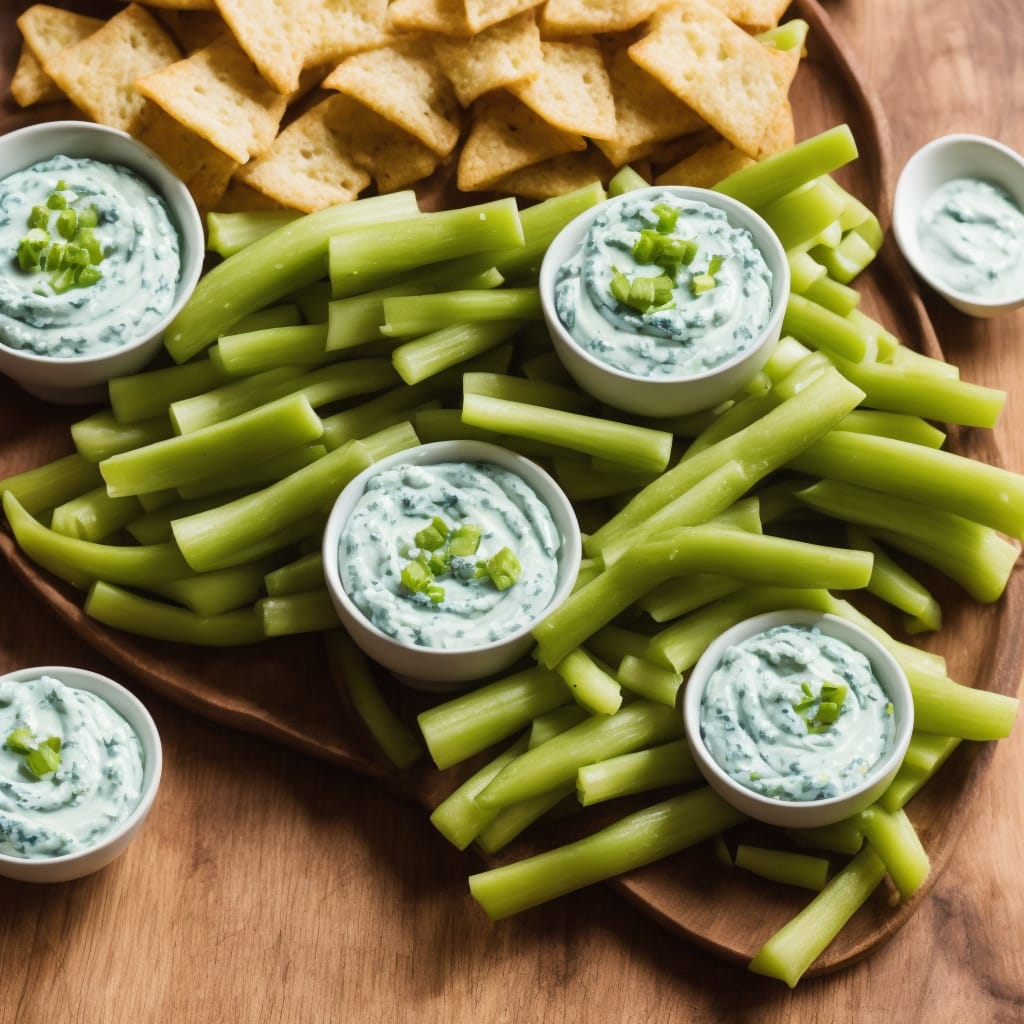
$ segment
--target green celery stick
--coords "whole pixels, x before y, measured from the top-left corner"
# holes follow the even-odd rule
[[[118,423],[133,423],[166,414],[168,406],[173,402],[205,392],[226,382],[230,378],[219,367],[206,358],[190,363],[111,379],[108,384],[111,411]]]
[[[934,449],[941,448],[946,440],[946,433],[920,417],[899,413],[857,408],[836,425],[835,430],[871,434]]]
[[[828,859],[789,851],[759,847],[741,843],[736,848],[735,865],[768,880],[820,891],[824,888],[828,878],[829,864]]]
[[[858,909],[865,903],[885,875],[885,865],[872,848],[866,847],[848,863],[804,909],[765,942],[748,966],[751,971],[783,980],[790,988],[794,988],[807,969],[824,950]]]
[[[716,574],[698,574],[664,582],[638,600],[638,607],[647,613],[655,622],[662,623],[678,618],[736,592],[745,586],[744,582],[735,578]]]
[[[677,739],[653,747],[616,756],[580,768],[577,773],[576,788],[580,804],[585,806],[661,787],[680,785],[698,780],[700,776],[686,739]]]
[[[552,710],[539,715],[531,721],[527,737],[527,747],[531,749],[587,719],[590,713],[580,705],[573,703]]]
[[[0,479],[0,493],[11,492],[25,511],[34,516],[80,496],[102,484],[102,478],[95,462],[76,452],[56,459],[37,467]]]
[[[523,326],[522,320],[494,320],[475,323],[453,324],[416,339],[402,343],[392,351],[392,363],[406,384],[415,384],[492,350],[507,340]]]
[[[476,371],[463,374],[462,385],[464,392],[512,401],[525,402],[580,413],[594,410],[595,401],[577,389],[546,381],[534,381],[508,374]]]
[[[1018,698],[1004,694],[978,689],[958,683],[945,676],[927,672],[912,666],[904,666],[914,701],[916,729],[943,736],[983,741],[1007,738],[1012,730],[1019,706]]]
[[[649,187],[650,183],[631,166],[627,165],[618,170],[608,182],[608,194],[610,198],[639,189]]]
[[[381,332],[388,337],[411,337],[431,333],[452,324],[483,322],[497,320],[539,320],[542,316],[538,289],[534,287],[450,291],[419,295],[413,294],[384,298],[382,302],[385,322]]]
[[[248,375],[283,366],[318,366],[334,358],[326,349],[327,323],[319,323],[265,328],[227,334],[220,337],[214,347],[219,357],[219,364],[225,372],[233,376]]]
[[[200,617],[210,617],[253,605],[260,596],[262,580],[268,563],[264,560],[160,584],[155,584],[147,588],[152,593],[183,605]]]
[[[827,270],[805,251],[787,252],[787,259],[790,268],[791,282],[791,291],[804,295],[814,284],[827,276]]]
[[[785,250],[789,251],[809,244],[840,217],[844,204],[821,179],[815,179],[760,207],[758,211],[777,235]]]
[[[675,708],[682,683],[681,674],[656,664],[643,657],[628,654],[620,660],[616,674],[620,683],[637,696]]]
[[[334,629],[338,626],[338,617],[326,587],[322,585],[310,591],[265,597],[256,602],[256,614],[260,618],[264,634],[269,637],[289,635],[310,632],[321,632]]]
[[[142,597],[107,582],[97,581],[90,590],[84,604],[85,614],[106,625],[142,636],[201,646],[220,646],[231,647],[257,643],[265,638],[260,622],[252,608],[227,612],[211,616],[202,616],[188,610]]]
[[[298,305],[294,303],[287,303],[260,309],[238,321],[225,336],[240,334],[256,331],[295,326],[302,324],[304,317]]]
[[[173,401],[167,411],[177,434],[188,434],[202,427],[226,420],[264,404],[292,393],[290,383],[309,371],[303,367],[281,367],[240,379],[231,380],[205,391]]]
[[[531,857],[469,876],[470,892],[492,920],[500,919],[622,873],[654,862],[709,838],[738,823],[743,816],[705,786],[696,791],[672,798],[629,815],[585,838]]]
[[[825,275],[802,291],[803,296],[810,301],[825,308],[840,317],[847,317],[856,309],[860,301],[860,293],[853,288],[835,281]]]
[[[269,596],[278,596],[312,590],[324,581],[324,572],[321,552],[317,550],[303,555],[297,559],[268,572],[263,580],[264,588]]]
[[[298,219],[302,214],[292,210],[261,210],[257,211],[208,212],[207,217],[208,237],[207,248],[225,258],[245,248],[275,230]]]
[[[865,838],[884,863],[887,871],[897,889],[905,899],[916,893],[931,871],[929,858],[912,823],[903,810],[890,812],[875,803],[860,814]]]
[[[869,352],[868,338],[863,330],[847,317],[841,316],[804,296],[791,293],[788,299],[782,327],[785,333],[812,347],[856,364],[865,359]]]
[[[209,477],[181,486],[177,489],[178,496],[185,501],[215,495],[234,497],[240,492],[271,483],[311,464],[326,455],[327,447],[321,443],[300,446],[250,466],[241,465],[216,477]]]
[[[859,814],[830,825],[789,829],[785,833],[798,846],[853,856],[864,847],[864,834]]]
[[[618,680],[602,669],[582,647],[572,651],[555,667],[555,671],[562,677],[577,703],[595,714],[610,715],[618,711],[622,704],[621,687]]]
[[[167,413],[124,425],[116,421],[111,410],[102,410],[72,424],[70,430],[77,452],[88,460],[97,463],[114,455],[136,449],[170,437],[174,433]]]
[[[99,466],[111,496],[133,495],[173,487],[212,476],[245,462],[251,465],[289,449],[316,440],[322,433],[322,424],[304,395],[285,397],[225,421],[201,428],[189,434],[170,438],[104,459]]]
[[[498,810],[494,817],[481,831],[477,838],[477,845],[487,854],[495,854],[545,814],[573,795],[575,791],[574,782],[567,782],[533,798],[521,801]]]
[[[168,327],[164,344],[176,363],[184,363],[196,355],[245,316],[327,276],[329,240],[339,232],[358,224],[381,224],[395,219],[419,216],[414,192],[407,190],[328,208],[299,218],[278,228],[229,257],[202,278],[188,301]]]
[[[893,812],[903,807],[939,769],[961,742],[961,738],[922,733],[915,731],[912,735],[907,754],[895,777],[877,802],[888,811]]]
[[[51,529],[64,535],[90,541],[102,541],[129,523],[140,514],[141,506],[135,497],[111,497],[103,484],[89,491],[55,507],[51,519]]]

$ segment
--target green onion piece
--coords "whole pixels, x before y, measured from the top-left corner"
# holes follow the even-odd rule
[[[633,258],[639,263],[653,263],[660,251],[662,238],[657,232],[650,229],[642,229],[631,250]]]
[[[520,577],[522,569],[520,561],[512,550],[506,546],[499,551],[486,562],[486,571],[498,590],[506,590],[516,583]]]
[[[707,269],[707,273],[713,276],[715,274],[719,271],[724,262],[725,257],[721,255],[713,255],[710,260]]]
[[[40,252],[26,236],[21,239],[18,244],[16,256],[19,267],[24,271],[28,272],[39,269],[40,265]]]
[[[57,753],[61,752],[63,746],[61,737],[57,736],[50,736],[41,743]]]
[[[666,267],[674,267],[680,265],[689,265],[697,254],[698,248],[695,241],[677,238],[664,238],[661,243],[661,247],[655,261],[658,265]]]
[[[819,704],[815,717],[815,724],[832,724],[838,719],[840,706],[836,703],[822,700]]]
[[[60,753],[47,744],[42,744],[25,756],[25,764],[29,771],[38,778],[56,770],[61,765],[61,758]]]
[[[429,551],[435,551],[443,546],[447,529],[445,524],[439,523],[444,532],[436,525],[441,521],[435,517],[432,523],[417,532],[414,538],[416,546]]]
[[[623,273],[616,271],[611,280],[609,287],[610,292],[615,299],[624,304],[627,304],[630,292],[630,284],[628,279]]]
[[[67,201],[65,197],[58,192],[53,193],[47,198],[46,205],[50,210],[64,210],[67,206]]]
[[[428,584],[425,589],[425,593],[434,604],[439,603],[443,601],[445,596],[445,591],[443,587],[437,584]]]
[[[714,289],[716,283],[714,277],[707,273],[694,275],[691,279],[690,283],[691,291],[694,296],[698,296],[710,290]]]
[[[28,224],[29,228],[42,229],[48,228],[49,222],[49,210],[44,206],[36,205],[31,209],[28,219]]]
[[[820,692],[820,696],[823,701],[834,702],[840,706],[845,700],[848,690],[847,685],[840,683],[823,683]]]
[[[22,727],[15,730],[9,734],[5,742],[5,746],[10,750],[17,753],[27,754],[36,748],[32,738],[31,730],[26,727]]]
[[[433,581],[433,577],[428,568],[418,561],[410,561],[401,571],[401,583],[412,592],[425,592],[427,588]]]
[[[461,524],[449,539],[448,552],[452,557],[468,557],[475,554],[479,546],[482,532],[480,528],[471,524]]]
[[[99,219],[99,215],[96,206],[92,205],[82,210],[78,211],[78,219],[79,229],[87,229],[97,226]]]
[[[652,206],[652,211],[658,218],[657,230],[663,234],[668,234],[674,229],[677,222],[680,211],[666,204],[659,203]]]
[[[81,267],[78,271],[76,277],[76,283],[81,287],[87,287],[95,284],[103,277],[103,273],[96,266],[91,265]]]
[[[56,223],[56,227],[57,231],[61,236],[70,241],[74,238],[78,225],[78,214],[73,208],[67,208],[62,210],[58,215]]]

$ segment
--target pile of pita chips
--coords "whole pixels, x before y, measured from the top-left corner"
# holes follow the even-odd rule
[[[778,0],[307,0],[144,0],[128,4],[105,22],[45,4],[32,5],[18,20],[24,43],[10,93],[23,106],[68,98],[89,118],[129,131],[156,151],[184,179],[202,210],[284,207],[307,211],[415,185],[438,173],[460,190],[543,198],[609,178],[628,163],[658,182],[706,184],[794,142],[794,124],[787,94],[800,60],[802,44],[779,50],[772,35],[788,3]]]

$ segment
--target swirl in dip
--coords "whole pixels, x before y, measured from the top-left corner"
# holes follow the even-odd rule
[[[561,538],[548,507],[518,475],[486,462],[450,462],[424,465],[402,464],[371,475],[342,532],[337,561],[343,587],[355,605],[377,629],[398,641],[413,646],[443,649],[475,648],[506,638],[532,623],[551,601],[555,591]],[[519,568],[514,580],[498,571],[493,577],[484,570],[487,563],[502,562],[507,549]],[[447,535],[439,542],[422,533],[434,525]]]
[[[0,680],[0,816],[0,854],[28,859],[41,859],[76,853],[93,845],[119,826],[137,806],[142,792],[144,757],[139,738],[126,720],[103,699],[85,690],[70,687],[54,677],[42,676],[34,680]],[[26,752],[47,743],[60,748],[54,769],[37,776],[29,767]]]
[[[559,271],[555,286],[555,306],[559,319],[576,342],[594,358],[626,374],[646,378],[677,379],[697,376],[733,359],[752,346],[770,318],[772,275],[749,230],[731,225],[725,211],[698,200],[683,199],[667,191],[639,196],[628,193],[611,202],[594,218],[576,253]]]
[[[59,155],[40,162],[0,180],[0,344],[41,356],[71,358],[100,354],[133,341],[156,326],[172,307],[181,270],[180,237],[163,200],[138,174],[120,165]]]
[[[840,639],[823,634],[817,627],[785,625],[771,628],[728,648],[707,682],[701,705],[700,726],[703,743],[716,763],[739,784],[764,796],[791,801],[814,801],[838,796],[860,786],[864,776],[892,749],[895,738],[894,708],[865,655]]]
[[[1010,298],[1024,291],[1024,213],[1005,189],[988,181],[971,178],[957,178],[943,184],[924,202],[918,225],[918,235],[923,254],[935,275],[949,287],[974,296],[996,300]]]

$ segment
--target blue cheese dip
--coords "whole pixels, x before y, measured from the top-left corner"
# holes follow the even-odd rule
[[[122,823],[132,812],[142,796],[144,757],[139,738],[127,721],[102,698],[49,676],[28,680],[0,680],[0,809],[0,854],[28,859],[44,859],[75,853],[94,845]],[[60,749],[57,769],[38,776],[27,767],[25,754],[16,748],[12,736],[22,732],[32,746],[57,737]]]
[[[918,236],[923,255],[935,276],[947,286],[960,292],[982,298],[1000,300],[1024,293],[1024,213],[1006,190],[991,182],[970,178],[959,178],[946,182],[923,203],[918,225]]]
[[[751,348],[770,318],[772,307],[772,274],[750,231],[730,224],[726,212],[699,200],[683,199],[669,192],[633,196],[628,193],[596,215],[574,256],[559,270],[555,286],[556,313],[570,335],[590,356],[624,373],[643,378],[677,379],[697,376],[728,362]],[[647,278],[659,286],[652,302],[625,294],[628,286],[637,292],[636,280]]]
[[[561,537],[549,510],[530,486],[514,473],[487,462],[451,462],[435,464],[400,464],[371,475],[342,532],[337,560],[343,588],[361,613],[379,630],[403,644],[438,649],[471,649],[504,639],[531,624],[551,602],[556,586]],[[434,554],[417,548],[413,539],[436,519],[443,521],[454,537],[461,526],[480,533],[478,547],[472,555],[450,557],[450,568],[437,576],[435,595],[411,590],[402,580],[403,570],[419,555]],[[505,548],[511,549],[522,568],[517,580],[503,589],[477,568]]]
[[[58,155],[0,180],[0,344],[46,357],[74,358],[101,354],[133,342],[156,326],[172,308],[181,271],[180,238],[163,199],[139,176],[124,166]],[[74,267],[75,252],[93,251],[87,275],[77,285],[67,271]],[[26,269],[23,244],[27,237],[35,238],[41,262]]]
[[[840,639],[823,634],[817,627],[782,625],[767,630],[728,648],[707,683],[701,706],[700,725],[703,742],[716,763],[739,784],[764,796],[789,801],[813,801],[836,797],[860,787],[866,774],[892,749],[895,738],[894,708],[865,655]],[[827,715],[819,710],[824,702],[839,705]],[[842,701],[825,701],[839,690]]]

